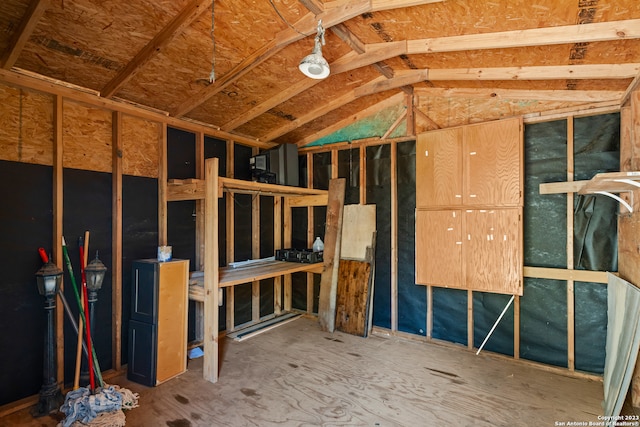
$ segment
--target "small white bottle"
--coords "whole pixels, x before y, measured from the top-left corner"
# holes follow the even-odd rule
[[[316,237],[312,247],[313,251],[314,252],[322,252],[324,249],[324,244],[320,237]]]

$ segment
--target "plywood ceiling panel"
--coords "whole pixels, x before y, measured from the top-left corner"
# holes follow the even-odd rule
[[[450,0],[400,8],[404,2],[389,2],[391,9],[374,11],[379,3],[366,1],[216,0],[212,11],[210,2],[189,0],[53,0],[43,3],[47,9],[33,21],[29,20],[30,0],[7,0],[0,4],[0,58],[17,58],[16,62],[6,61],[5,69],[12,67],[96,91],[104,96],[165,111],[172,115],[210,124],[241,136],[289,141],[321,134],[319,127],[333,128],[350,116],[346,112],[397,94],[403,86],[452,89],[446,96],[438,92],[439,104],[454,105],[453,110],[432,111],[436,118],[448,124],[504,116],[541,108],[567,107],[550,103],[544,91],[533,107],[531,91],[579,90],[581,99],[589,98],[585,91],[596,91],[595,98],[608,99],[627,90],[634,76],[596,78],[594,73],[584,79],[531,81],[513,80],[473,81],[459,71],[451,81],[424,81],[409,70],[430,70],[434,79],[438,70],[475,68],[486,69],[505,67],[604,65],[607,71],[613,65],[640,63],[640,2],[633,0],[514,0],[502,2],[481,0]],[[335,66],[328,79],[316,82],[301,75],[297,68],[298,62],[311,51],[318,18],[326,25],[324,57]],[[432,44],[402,41],[435,39],[435,46],[453,46],[447,37],[485,35],[480,46],[453,47],[440,53],[420,54],[414,52]],[[492,47],[492,32],[525,30],[524,47]],[[521,90],[525,99],[505,100],[503,93],[489,100],[471,91],[480,89]],[[623,20],[617,27],[598,30],[598,38],[579,40],[577,33],[594,35],[594,24]],[[184,26],[171,33],[171,23],[180,16],[186,17],[191,8],[195,8]],[[554,29],[554,39],[534,37],[529,30]],[[208,81],[214,57],[216,81]],[[10,46],[20,33],[27,43]],[[421,103],[430,103],[431,94],[420,93]],[[212,38],[211,19],[216,21]],[[166,43],[154,47],[158,38]],[[370,86],[375,78],[379,86]]]

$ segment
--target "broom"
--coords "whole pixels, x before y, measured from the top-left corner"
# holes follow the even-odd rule
[[[80,297],[74,274],[72,265],[69,257],[65,239],[66,238],[62,237],[62,248],[65,261],[70,277],[72,285],[74,291],[74,295],[79,308],[80,315],[85,325],[85,330],[88,330],[87,320]],[[103,380],[101,374],[98,364],[97,356],[95,352],[95,348],[89,347],[89,343],[86,344],[92,357],[87,358],[95,363],[95,372],[98,378],[98,381],[101,387],[104,386]]]

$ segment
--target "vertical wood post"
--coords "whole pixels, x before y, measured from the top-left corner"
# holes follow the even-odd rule
[[[57,267],[64,271],[63,265],[62,244],[63,216],[63,106],[63,99],[61,95],[54,95],[53,123],[54,130],[53,139],[53,201],[53,256]],[[56,317],[56,334],[57,370],[56,377],[58,385],[63,388],[64,384],[64,309],[61,301],[57,301],[55,317]],[[64,283],[61,283],[61,290],[64,291]]]
[[[345,178],[331,179],[329,186],[325,239],[323,272],[322,273],[320,290],[319,309],[318,317],[322,330],[332,332],[335,330],[336,297],[337,289],[337,281],[339,266],[343,211],[345,187]]]
[[[122,186],[123,140],[122,136],[123,130],[123,116],[121,112],[113,112],[112,117],[112,264],[111,268],[112,272],[112,316],[113,320],[112,329],[112,367],[117,371],[121,369],[122,329],[122,259],[123,255],[122,250]]]
[[[307,290],[306,292],[307,296],[306,301],[307,313],[313,313],[314,299],[314,273],[307,273]],[[307,207],[307,247],[311,248],[315,238],[314,234],[314,207]],[[314,188],[313,183],[313,154],[307,152],[307,188]]]
[[[218,366],[219,354],[218,335],[219,325],[218,306],[219,298],[218,275],[218,190],[218,158],[206,159],[205,170],[205,223],[208,225],[205,230],[204,291],[204,322],[205,328],[204,347],[203,378],[214,383],[218,381]]]
[[[158,162],[158,227],[159,225],[158,242],[159,245],[167,245],[167,227],[168,229],[167,216],[167,160],[166,156],[167,150],[167,123],[161,123],[159,133]]]
[[[574,280],[570,279],[567,282],[567,324],[568,344],[567,352],[568,370],[575,371],[575,313]],[[574,227],[574,193],[570,192],[567,195],[567,210],[566,214],[567,228],[567,245],[566,249],[567,263],[567,270],[574,270],[574,247],[573,243]],[[567,181],[570,182],[574,180],[574,119],[572,115],[567,118]]]
[[[398,331],[398,216],[397,161],[397,142],[393,141],[390,145],[390,172],[391,186],[390,190],[391,206],[390,233],[391,243],[391,257],[390,262],[391,266],[391,331]]]
[[[235,228],[234,217],[235,208],[233,196],[230,192],[225,195],[226,222],[225,226],[226,228],[226,263],[235,262],[234,229]],[[235,287],[231,286],[226,288],[226,331],[233,331],[235,328],[235,316],[234,310],[235,304],[234,291]],[[233,179],[235,173],[234,168],[234,142],[230,140],[227,141],[226,162],[226,176]]]

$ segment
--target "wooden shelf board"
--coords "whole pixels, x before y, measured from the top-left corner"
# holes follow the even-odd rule
[[[639,182],[640,180],[640,172],[634,171],[632,172],[620,172],[600,173],[596,175],[585,185],[580,189],[579,194],[589,194],[600,191],[603,191],[611,193],[616,193],[636,190],[639,188],[627,182],[620,182],[623,180]]]
[[[321,205],[326,203],[328,191],[322,190],[262,183],[258,182],[219,177],[218,179],[219,191],[219,197],[222,197],[223,192],[228,192],[244,194],[258,194],[268,196],[278,196],[299,198],[302,199],[295,202],[297,206]],[[187,179],[183,180],[173,179],[168,181],[167,186],[167,200],[172,201],[204,199],[205,191],[205,181],[198,179]]]
[[[256,265],[234,268],[225,267],[219,269],[219,288],[232,286],[270,278],[298,272],[303,272],[322,273],[323,263],[297,263],[281,261],[270,261]],[[204,298],[203,277],[190,278],[190,285],[189,293],[190,299],[197,301],[203,301]]]
[[[225,192],[244,193],[279,196],[303,196],[324,195],[328,194],[327,190],[322,190],[272,184],[263,183],[229,178],[219,177],[218,180],[221,190]]]

